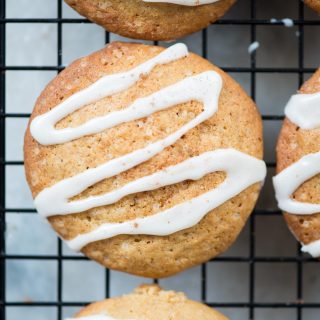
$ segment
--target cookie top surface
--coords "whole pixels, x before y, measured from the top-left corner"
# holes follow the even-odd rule
[[[287,118],[285,118],[278,141],[277,148],[277,171],[278,173],[296,163],[303,158],[311,154],[317,154],[320,150],[320,128],[304,129],[291,121]],[[289,227],[296,237],[300,241],[305,245],[320,239],[320,214],[318,213],[307,215],[285,213],[285,217]],[[320,175],[317,174],[299,186],[297,190],[292,195],[292,199],[303,203],[320,204]],[[299,94],[312,94],[320,92],[320,68],[301,88]]]
[[[190,6],[168,3],[145,2],[141,0],[93,0],[89,1],[83,0],[65,0],[68,4],[81,14],[90,20],[102,26],[111,32],[130,38],[150,40],[170,40],[179,38],[200,30],[206,27],[218,19],[234,4],[235,0],[220,0],[214,3],[197,6]]]
[[[304,2],[310,7],[320,14],[320,0],[305,0]]]
[[[165,291],[154,285],[144,285],[137,288],[133,293],[116,298],[109,299],[89,305],[77,314],[76,318],[87,317],[97,315],[107,315],[113,320],[161,320],[165,319],[180,320],[192,320],[196,319],[207,320],[227,320],[227,318],[215,310],[200,303],[187,299],[183,293],[177,293],[173,291]],[[95,320],[94,317],[90,318],[91,320]]]
[[[139,98],[146,97],[164,88],[210,71],[221,77],[222,83],[217,112],[208,119],[190,130],[174,143],[147,161],[121,173],[95,184],[70,200],[74,201],[101,195],[116,190],[129,183],[212,150],[232,148],[258,159],[262,158],[262,126],[260,116],[253,102],[233,79],[204,59],[194,54],[153,68],[149,74],[145,74],[129,88],[90,104],[72,113],[57,123],[56,128],[75,128],[97,117],[117,111],[125,110]],[[208,260],[227,249],[237,236],[253,208],[260,189],[260,184],[254,184],[208,213],[202,220],[191,227],[168,235],[159,236],[145,235],[121,235],[90,243],[81,250],[89,257],[108,267],[150,277],[163,277]],[[163,139],[172,134],[203,112],[203,104],[192,100],[152,114],[147,117],[123,123],[111,128],[64,143],[49,145],[39,144],[31,135],[29,126],[25,138],[25,163],[27,179],[34,197],[63,180],[99,167],[105,163]],[[97,206],[79,213],[52,216],[48,219],[56,231],[65,239],[70,240],[80,235],[92,232],[106,223],[124,223],[138,218],[153,217],[159,212],[189,201],[219,186],[225,178],[225,174],[221,172],[213,172],[196,181],[187,180],[150,191],[130,194],[112,204]],[[138,44],[114,43],[99,51],[75,62],[58,75],[47,87],[38,99],[30,121],[42,114],[47,114],[63,101],[105,76],[127,71],[142,64],[163,52],[163,48]],[[56,203],[54,199],[47,208],[56,208]]]

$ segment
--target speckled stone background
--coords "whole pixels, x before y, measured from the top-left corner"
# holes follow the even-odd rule
[[[57,26],[53,23],[22,24],[8,23],[6,33],[6,64],[12,66],[57,66]],[[11,259],[7,261],[6,286],[7,302],[57,301],[57,260],[25,260]],[[45,221],[35,214],[17,213],[7,213],[6,251],[12,255],[55,255],[57,251],[57,238]],[[250,43],[250,26],[214,25],[208,29],[208,58],[218,66],[227,67],[250,67],[250,57],[247,50]],[[87,261],[64,260],[62,266],[62,298],[64,302],[81,301],[92,301],[104,298],[106,285],[105,270],[95,263]],[[249,295],[249,263],[211,262],[207,266],[207,302],[247,302]],[[287,28],[283,26],[257,26],[257,36],[260,46],[257,52],[257,67],[298,67],[298,27]],[[296,279],[297,265],[293,263],[272,263],[257,262],[255,269],[255,302],[291,302],[296,300]],[[6,113],[30,113],[37,96],[48,81],[55,76],[56,71],[6,71]],[[257,257],[296,256],[297,244],[287,229],[281,216],[277,215],[256,216],[255,253]],[[270,73],[257,73],[256,83],[257,103],[262,113],[267,115],[282,113],[285,103],[298,86],[298,76],[293,73],[276,74]],[[76,58],[86,55],[102,47],[105,42],[105,31],[93,24],[62,24],[62,44],[63,64],[66,65]],[[57,0],[7,0],[7,18],[56,18]],[[33,207],[32,200],[25,180],[22,166],[6,166],[6,204],[8,208]],[[201,300],[201,267],[196,267],[174,277],[159,281],[164,288],[185,291],[190,298]],[[24,118],[6,118],[6,160],[22,160],[23,135],[28,120]],[[257,0],[257,19],[283,18],[298,18],[298,1]],[[57,318],[56,307],[7,307],[7,320],[53,320]],[[303,266],[303,294],[305,302],[320,302],[319,263],[308,263]],[[305,66],[314,68],[319,65],[320,41],[320,26],[305,26]],[[110,271],[110,287],[112,296],[126,293],[142,282],[151,282],[149,280]],[[281,125],[281,121],[267,121],[265,125],[265,160],[275,161],[274,149],[276,138]],[[295,319],[296,310],[291,308],[264,309],[257,308],[254,318],[264,320],[276,319],[287,320]],[[235,245],[223,255],[249,257],[249,229],[247,225]],[[258,207],[268,209],[276,208],[270,180],[274,170],[270,170]],[[240,0],[224,18],[250,19],[250,9],[248,0]],[[234,320],[248,320],[248,308],[220,308],[224,313]],[[202,41],[201,32],[183,39],[192,51],[201,54]],[[232,73],[250,94],[250,73]],[[320,319],[320,309],[303,309],[303,319]],[[79,18],[79,16],[64,4],[63,18]],[[79,308],[63,307],[63,317],[71,316]],[[306,19],[318,19],[317,15],[306,8]],[[67,255],[73,255],[65,246],[62,252]],[[119,36],[111,35],[111,40],[117,40]]]

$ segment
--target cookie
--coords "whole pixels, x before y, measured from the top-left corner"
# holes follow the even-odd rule
[[[64,0],[76,11],[90,20],[102,26],[109,31],[129,38],[151,40],[171,40],[179,38],[200,30],[219,19],[235,2],[235,0],[169,0],[165,1],[161,0],[102,0],[93,0],[89,1],[83,0]]]
[[[144,285],[139,287],[132,293],[121,297],[113,298],[91,304],[79,312],[74,319],[97,320],[132,320],[136,319],[143,320],[161,320],[165,319],[180,320],[192,320],[196,319],[207,320],[227,320],[226,317],[217,311],[203,304],[188,299],[183,293],[179,293],[172,291],[165,291],[155,285]]]
[[[309,7],[313,9],[317,12],[320,13],[320,0],[304,0],[304,1]]]
[[[314,256],[320,256],[320,174],[320,74],[320,68],[301,88],[298,94],[292,96],[285,110],[286,117],[281,130],[277,145],[277,170],[278,174],[274,179],[274,183],[276,191],[276,195],[280,209],[284,211],[285,218],[290,229],[296,237],[303,245],[302,250],[309,253]]]
[[[167,49],[139,44],[113,43],[103,49],[70,65],[49,84],[37,100],[25,137],[24,151],[26,175],[38,212],[49,220],[53,227],[72,249],[78,250],[107,267],[147,277],[165,277],[206,261],[225,251],[235,240],[253,209],[266,171],[262,156],[262,124],[260,115],[254,103],[233,79],[206,60],[188,51],[185,45],[177,44]]]

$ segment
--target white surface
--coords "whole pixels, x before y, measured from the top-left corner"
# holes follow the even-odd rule
[[[7,65],[56,65],[56,26],[52,24],[7,24]],[[56,261],[10,260],[7,264],[7,301],[56,300]],[[7,214],[7,253],[12,254],[55,254],[57,249],[55,234],[36,214]],[[208,29],[208,58],[217,65],[226,66],[250,67],[250,57],[247,50],[250,42],[250,26],[214,25]],[[257,39],[261,45],[257,53],[257,67],[298,67],[298,39],[296,35],[297,27],[287,28],[283,26],[257,26]],[[211,262],[207,266],[208,279],[207,286],[207,300],[211,302],[218,301],[248,301],[249,263]],[[256,263],[255,302],[289,302],[296,300],[296,263]],[[64,261],[63,266],[63,300],[70,301],[78,299],[86,301],[104,298],[105,276],[103,268],[92,262],[76,262]],[[54,75],[54,71],[7,71],[6,91],[7,112],[31,112],[35,98]],[[296,256],[296,243],[280,216],[256,216],[256,246],[255,251],[257,256]],[[258,74],[256,84],[257,102],[263,114],[283,113],[283,109],[290,96],[297,90],[298,78],[297,74]],[[89,24],[65,24],[63,28],[63,63],[66,64],[103,46],[104,42],[104,32],[100,27]],[[31,17],[56,17],[56,0],[7,0],[7,16],[12,18]],[[7,171],[7,207],[32,207],[31,198],[20,167],[8,166]],[[267,19],[298,18],[298,1],[257,0],[257,19]],[[165,288],[185,291],[191,298],[200,299],[201,267],[196,267],[181,274],[159,282]],[[22,160],[21,141],[26,123],[25,119],[7,119],[7,160]],[[303,266],[303,293],[305,302],[320,302],[320,288],[319,267],[317,263],[308,263]],[[56,309],[51,307],[9,307],[7,311],[7,320],[36,319],[56,320]],[[319,63],[320,41],[320,27],[308,26],[305,30],[305,67],[317,67]],[[112,271],[110,287],[112,296],[128,292],[141,282],[150,281]],[[267,161],[274,161],[274,146],[281,123],[277,121],[265,122],[265,135],[267,139],[265,146]],[[267,320],[273,319],[292,320],[296,315],[296,309],[269,309],[257,308],[256,319]],[[249,252],[249,234],[247,225],[236,243],[223,255],[248,257]],[[269,175],[259,202],[258,208],[276,208],[270,178],[273,170],[269,169]],[[239,0],[235,7],[227,14],[226,18],[248,19],[250,15],[250,4],[248,0]],[[248,320],[248,308],[219,308],[234,320]],[[201,54],[201,31],[184,39],[190,50]],[[250,94],[250,73],[231,73],[232,74]],[[307,320],[320,319],[320,309],[303,309],[303,315]],[[78,17],[76,13],[64,5],[64,17]],[[64,316],[70,316],[80,308],[64,307]],[[306,8],[306,18],[317,19],[316,15]],[[111,35],[112,40],[124,38]],[[64,254],[72,254],[64,247]]]

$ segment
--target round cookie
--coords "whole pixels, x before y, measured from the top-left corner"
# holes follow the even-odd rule
[[[277,173],[281,172],[306,156],[320,151],[320,128],[308,129],[303,129],[291,121],[287,118],[285,118],[280,134],[277,145]],[[312,243],[320,239],[320,213],[312,214],[293,214],[285,212],[284,216],[290,229],[295,236],[302,244],[307,245]],[[320,175],[318,174],[300,185],[292,195],[292,199],[305,203],[320,204]],[[320,92],[320,68],[309,80],[304,83],[299,92],[301,94],[311,94]],[[303,171],[307,170],[306,166]],[[305,113],[309,113],[306,109]]]
[[[144,285],[139,287],[132,293],[121,297],[113,298],[94,303],[86,307],[77,314],[75,320],[85,316],[88,320],[132,320],[136,319],[143,320],[162,320],[167,319],[182,320],[192,320],[196,319],[207,320],[228,320],[225,316],[213,309],[203,304],[187,299],[183,293],[177,293],[173,291],[163,291],[160,287],[153,285]]]
[[[316,12],[320,13],[320,0],[304,0],[307,5],[311,8],[315,10]]]
[[[149,40],[171,40],[179,38],[200,30],[206,27],[224,15],[229,8],[235,3],[235,0],[222,0],[209,4],[194,6],[190,6],[168,3],[145,2],[141,0],[93,0],[89,1],[83,0],[64,0],[76,11],[90,20],[102,26],[109,31],[129,38]]]
[[[71,214],[57,216],[59,208],[58,200],[54,198],[44,199],[45,210],[53,212],[47,219],[62,238],[70,241],[95,232],[106,224],[120,228],[129,223],[131,227],[130,232],[90,241],[80,249],[85,255],[107,267],[142,276],[158,278],[168,276],[208,260],[225,251],[235,240],[253,209],[261,187],[261,177],[236,193],[211,210],[201,219],[181,228],[176,232],[168,232],[160,235],[153,235],[159,226],[172,227],[161,222],[151,223],[148,230],[133,234],[143,223],[131,222],[140,219],[151,219],[159,217],[159,213],[184,204],[188,205],[207,192],[219,189],[227,174],[217,171],[201,177],[194,177],[144,192],[134,192],[109,205],[102,205]],[[26,176],[38,209],[37,198],[65,179],[90,172],[113,160],[150,145],[173,134],[204,112],[204,104],[194,100],[181,103],[143,118],[128,122],[67,142],[50,145],[41,144],[31,135],[30,126],[41,115],[46,116],[83,90],[107,75],[117,75],[149,62],[170,50],[159,47],[125,43],[112,43],[102,50],[74,62],[49,83],[36,102],[25,137],[24,151]],[[72,203],[82,199],[90,199],[118,189],[140,179],[158,172],[166,173],[169,166],[174,166],[204,153],[232,148],[251,158],[246,161],[256,161],[261,166],[262,150],[262,120],[254,103],[237,83],[224,72],[199,56],[192,53],[168,63],[155,66],[148,74],[144,74],[129,88],[85,106],[65,117],[56,124],[57,129],[78,127],[90,120],[121,110],[125,110],[139,98],[148,96],[209,72],[222,80],[222,87],[218,99],[218,109],[215,114],[186,132],[176,141],[148,160],[128,170],[105,179],[89,187],[79,195],[71,197]],[[178,210],[178,223],[185,223],[197,210],[211,201],[211,196],[197,205],[194,210]],[[244,182],[236,177],[236,183],[228,185],[227,191]],[[250,178],[254,168],[250,166],[244,174]],[[192,91],[193,86],[182,90],[182,96]],[[231,156],[224,165],[238,160]],[[198,171],[194,168],[182,172],[188,174]],[[79,186],[63,187],[63,192]],[[203,89],[205,82],[199,90],[195,90],[195,95]],[[205,168],[215,161],[199,166]],[[178,45],[177,49],[183,49],[184,45]],[[168,95],[175,98],[177,94]],[[213,85],[212,92],[217,89]],[[161,94],[165,99],[167,94]],[[53,133],[46,138],[52,138]]]

